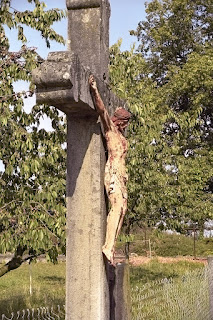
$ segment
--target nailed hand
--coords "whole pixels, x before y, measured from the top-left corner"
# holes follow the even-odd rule
[[[89,80],[89,84],[91,89],[96,90],[97,90],[97,84],[95,80],[93,75],[90,75]]]

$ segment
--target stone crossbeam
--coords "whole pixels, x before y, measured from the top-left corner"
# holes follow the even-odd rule
[[[56,107],[68,115],[77,116],[83,116],[94,115],[96,114],[90,92],[89,93],[88,79],[91,72],[90,70],[82,65],[77,55],[66,51],[62,52],[53,52],[49,53],[47,60],[41,64],[41,66],[33,71],[33,80],[36,85],[36,104],[48,104]],[[113,94],[105,82],[96,77],[98,86],[105,104],[108,108],[109,114],[112,114],[117,106],[122,106],[124,102]]]

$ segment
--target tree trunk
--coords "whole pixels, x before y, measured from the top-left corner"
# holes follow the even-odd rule
[[[24,252],[26,249],[20,246],[18,246],[16,250],[13,258],[7,263],[0,268],[0,277],[1,277],[10,271],[16,269],[21,266],[21,264],[27,259],[23,259],[23,256]]]

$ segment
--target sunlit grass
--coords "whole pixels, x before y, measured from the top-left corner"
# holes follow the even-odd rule
[[[130,274],[131,282],[132,286],[138,285],[138,282],[142,285],[152,281],[160,280],[165,278],[169,279],[170,278],[179,278],[187,272],[203,268],[203,264],[198,262],[183,261],[179,261],[174,263],[160,263],[157,258],[153,258],[150,262],[142,265],[138,267],[131,267],[130,270],[131,270]]]
[[[204,268],[203,264],[194,262],[184,261],[179,261],[175,263],[160,263],[155,257],[150,263],[144,264],[139,267],[131,267],[130,270],[132,293],[133,319],[138,320],[144,319],[155,320],[163,319],[168,320],[185,319],[192,320],[197,318],[181,318],[179,315],[185,311],[190,312],[190,308],[195,308],[197,301],[203,299],[202,305],[208,306],[207,295],[207,280],[203,281],[202,274]],[[26,264],[0,278],[0,319],[2,314],[9,315],[13,312],[24,309],[38,308],[44,306],[50,306],[64,305],[65,301],[65,262],[60,262],[55,265],[44,262],[39,262],[30,265]],[[30,294],[30,267],[32,275],[32,294]],[[182,309],[177,308],[181,303]],[[193,274],[190,278],[187,274]],[[146,313],[151,316],[145,317]],[[173,314],[173,317],[168,316]]]
[[[41,263],[33,263],[29,266],[28,264],[23,265],[19,268],[13,271],[12,271],[0,278],[0,314],[9,314],[23,309],[41,307],[41,306],[64,305],[65,301],[65,262],[60,262],[55,265],[48,263],[39,262]],[[31,267],[32,281],[32,294],[30,294],[30,269]]]

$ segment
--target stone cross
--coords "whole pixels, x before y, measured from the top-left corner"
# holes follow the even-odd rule
[[[111,115],[115,107],[124,104],[110,92],[107,85],[108,77],[109,51],[109,28],[110,6],[108,0],[67,0],[68,18],[68,51],[62,52],[53,52],[49,54],[47,60],[38,68],[33,71],[33,78],[37,88],[36,97],[37,103],[45,103],[56,107],[66,113],[68,125],[67,142],[67,227],[66,282],[66,320],[110,320],[109,294],[107,264],[102,254],[102,245],[104,244],[106,227],[106,208],[104,186],[105,152],[99,120],[93,104],[89,90],[88,79],[91,72],[95,77],[103,100]]]

